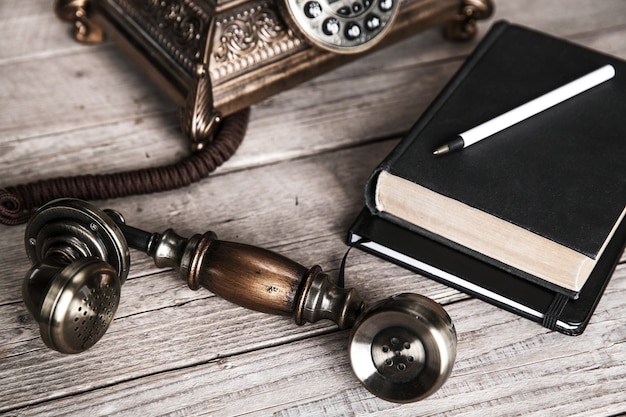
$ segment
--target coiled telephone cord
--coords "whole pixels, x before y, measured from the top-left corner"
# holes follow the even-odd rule
[[[214,139],[202,148],[180,161],[170,165],[109,174],[87,175],[68,177],[60,177],[7,187],[0,190],[0,224],[17,225],[27,222],[33,210],[51,200],[65,197],[86,200],[102,200],[133,195],[166,191],[186,186],[203,179],[232,156],[241,143],[245,135],[249,119],[250,109],[245,109],[224,119],[220,128]]]

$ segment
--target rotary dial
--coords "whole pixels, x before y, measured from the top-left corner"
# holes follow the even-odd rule
[[[368,49],[380,40],[391,25],[393,19],[397,13],[399,0],[285,0],[290,20],[294,22],[300,31],[313,43],[318,46],[331,51],[345,53],[355,53]]]

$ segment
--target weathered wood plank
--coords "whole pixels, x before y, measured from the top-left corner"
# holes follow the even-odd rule
[[[229,175],[217,176],[210,181],[194,185],[183,191],[175,191],[102,203],[104,207],[111,207],[123,213],[128,223],[153,231],[161,231],[172,226],[183,236],[213,230],[223,239],[246,242],[285,252],[304,264],[311,265],[327,259],[339,259],[342,253],[337,247],[343,245],[342,238],[350,222],[362,205],[363,183],[382,156],[390,151],[393,143],[384,142],[366,147],[341,152],[331,158],[324,155],[272,165],[268,167],[234,172]],[[8,237],[4,252],[0,252],[0,263],[8,273],[21,278],[28,264],[23,249],[23,226],[3,229]],[[8,285],[0,296],[0,303],[20,300],[19,284],[11,289]],[[310,246],[307,242],[326,238],[332,234],[335,239],[341,235],[333,249],[322,245]],[[143,274],[156,272],[139,253],[133,259],[133,270],[141,271],[141,265],[148,265]]]
[[[145,256],[134,252],[130,278],[123,288],[119,313],[107,335],[89,353],[65,357],[43,347],[37,327],[21,302],[21,280],[29,265],[22,247],[23,227],[0,228],[0,377],[0,411],[12,415],[58,414],[129,415],[392,415],[610,415],[625,411],[626,371],[625,317],[626,268],[620,265],[584,336],[567,338],[364,253],[353,250],[347,263],[346,282],[371,301],[402,291],[419,292],[447,305],[459,333],[459,356],[451,380],[429,400],[404,407],[380,401],[365,391],[351,374],[345,353],[346,335],[327,322],[297,327],[287,318],[278,318],[237,308],[204,290],[192,292],[170,271],[158,271]],[[211,179],[183,190],[99,203],[122,211],[130,223],[156,232],[172,226],[184,236],[211,229],[223,238],[271,248],[307,266],[318,263],[334,274],[345,250],[344,233],[362,205],[362,187],[370,171],[398,140],[389,138],[404,132],[438,92],[478,40],[461,45],[442,40],[437,30],[432,30],[260,103],[254,109],[249,134],[238,153]],[[110,171],[173,162],[187,151],[178,131],[174,107],[111,45],[81,46],[67,37],[68,26],[53,17],[50,2],[4,0],[0,6],[0,186],[58,175]],[[626,1],[536,0],[523,2],[496,0],[497,16],[541,29],[626,58]],[[481,24],[482,36],[489,24]]]
[[[13,358],[2,371],[6,394],[11,403],[36,402],[74,390],[80,391],[178,367],[185,367],[226,355],[234,355],[251,349],[283,343],[289,338],[300,338],[329,328],[329,323],[298,328],[286,320],[247,311],[230,305],[204,290],[196,292],[186,289],[172,272],[150,275],[157,271],[145,258],[134,252],[132,269],[134,277],[124,285],[122,302],[115,321],[106,337],[92,350],[76,357],[62,356],[47,350],[38,338],[38,328],[21,303],[21,281],[27,267],[23,253],[19,262],[11,261],[12,256],[7,252],[1,266],[9,279],[2,281],[4,306],[0,306],[0,344],[6,357]],[[361,207],[361,186],[380,154],[389,150],[389,143],[385,142],[332,154],[333,158],[319,156],[215,177],[214,188],[194,186],[184,198],[175,198],[176,192],[158,196],[146,196],[118,202],[112,206],[124,213],[128,223],[155,230],[173,227],[186,235],[214,228],[223,238],[269,247],[307,266],[319,263],[330,271],[336,269],[346,248],[343,241],[348,224]],[[381,290],[382,279],[372,288],[363,285],[363,296],[376,300],[388,291],[401,292],[401,279]],[[460,298],[457,293],[432,282],[422,281],[424,293],[432,296]],[[221,196],[219,201],[234,201],[231,210],[206,211],[206,202],[217,199],[213,194]],[[360,277],[347,275],[348,284],[355,285],[364,278],[369,281],[369,274]],[[123,348],[133,365],[120,358],[116,347]],[[74,367],[80,364],[84,370],[80,379],[73,377]],[[401,269],[404,282],[416,282],[411,274]],[[10,248],[16,258],[23,251],[19,243]],[[380,277],[389,276],[397,268],[385,268]],[[246,201],[254,201],[255,212],[250,211]],[[33,390],[23,391],[23,384],[33,385]],[[50,387],[38,394],[40,383]],[[254,188],[250,187],[249,178],[257,180]],[[206,334],[212,335],[211,340],[203,343]],[[276,225],[276,215],[283,220]],[[168,203],[155,205],[156,200]],[[249,330],[246,323],[255,323]],[[362,163],[357,167],[355,157]],[[267,327],[262,323],[274,323]]]
[[[155,165],[176,160],[186,153],[186,142],[179,133],[173,105],[164,97],[111,45],[90,47],[84,46],[71,54],[62,54],[0,66],[0,101],[5,109],[0,114],[0,164],[6,168],[0,184],[5,186],[15,182],[83,172],[95,173]],[[401,133],[407,129],[433,98],[475,43],[459,44],[444,41],[436,29],[347,66],[268,100],[255,107],[249,135],[240,150],[225,169],[234,169],[269,163]],[[622,41],[624,28],[619,1],[612,12],[582,2],[578,10],[589,19],[575,26],[550,22],[559,32],[585,44],[619,56],[626,56],[626,47]],[[536,16],[533,11],[542,7],[503,2],[496,17],[518,16],[521,23],[531,23]],[[563,23],[571,15],[548,12],[544,14]],[[572,10],[573,6],[557,3],[551,7]],[[599,33],[588,28],[593,21]],[[482,35],[488,26],[483,25]]]
[[[24,273],[6,261],[2,267],[12,279],[4,292],[12,302],[0,307],[0,344],[6,357],[12,359],[1,372],[8,403],[0,402],[0,406],[35,403],[63,396],[67,393],[88,391],[152,374],[190,367],[218,358],[310,337],[331,330],[329,322],[298,328],[288,320],[251,312],[235,307],[203,290],[195,292],[186,289],[170,271],[154,275],[154,266],[143,269],[146,264],[140,264],[142,277],[130,279],[124,287],[122,303],[115,321],[106,337],[91,350],[78,356],[62,356],[46,349],[38,338],[37,327],[19,302],[20,280]],[[147,196],[117,202],[112,206],[125,213],[128,223],[159,230],[166,226],[180,227],[180,232],[186,234],[208,230],[213,224],[222,225],[224,239],[242,241],[269,247],[306,265],[321,262],[325,269],[335,270],[344,251],[343,234],[360,207],[361,185],[378,156],[386,150],[388,142],[333,153],[332,159],[323,155],[215,177],[213,190],[195,185],[183,199]],[[367,300],[376,300],[402,291],[418,291],[443,303],[466,298],[452,290],[359,252],[350,258],[347,271],[347,284],[357,287]],[[213,200],[215,190],[219,190],[222,201],[255,201],[255,211],[251,214],[245,205],[234,204],[240,211],[209,211],[202,216],[207,201]],[[473,334],[482,330],[480,316],[476,330],[466,330],[472,339],[489,341],[488,336]],[[536,324],[528,323],[531,334],[544,331]],[[248,178],[256,178],[255,189],[249,187]],[[74,375],[77,366],[82,370],[80,378]],[[278,225],[274,220],[278,214],[282,221]],[[162,199],[168,204],[154,205]],[[121,359],[119,349],[125,352]]]
[[[460,415],[610,415],[624,411],[623,393],[626,388],[626,348],[623,322],[626,318],[622,303],[626,290],[626,269],[622,266],[611,283],[594,319],[585,334],[564,346],[570,338],[541,328],[530,322],[476,300],[453,304],[447,307],[456,324],[460,336],[457,362],[451,377],[441,390],[422,402],[405,405],[393,404],[379,400],[360,387],[351,373],[346,355],[347,332],[335,332],[285,346],[273,347],[128,381],[98,390],[26,408],[23,413],[37,413],[53,409],[58,413],[72,415],[87,412],[91,415],[188,414],[223,416],[246,415],[316,416],[322,413],[329,415],[379,415],[392,416],[449,414]]]
[[[3,0],[0,4],[0,40],[0,66],[11,65],[18,61],[33,60],[43,60],[56,54],[66,54],[79,50],[81,46],[71,40],[69,35],[70,27],[58,19],[53,12],[53,2],[44,1]]]

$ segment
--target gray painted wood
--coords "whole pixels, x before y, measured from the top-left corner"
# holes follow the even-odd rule
[[[315,416],[364,415],[383,416],[432,415],[612,415],[626,411],[626,266],[619,265],[586,332],[577,338],[566,337],[364,253],[351,251],[345,281],[371,302],[402,291],[419,292],[445,305],[459,333],[458,359],[451,377],[441,390],[422,402],[402,406],[379,400],[362,388],[351,372],[346,351],[348,333],[326,322],[297,326],[288,318],[264,315],[235,306],[204,290],[190,291],[172,271],[156,269],[148,259],[133,250],[130,276],[123,288],[119,312],[105,337],[92,349],[80,355],[65,356],[46,349],[21,300],[21,279],[29,267],[22,243],[24,227],[0,227],[0,412],[9,415],[100,415]],[[184,236],[213,229],[222,239],[259,245],[279,252],[307,266],[318,264],[334,275],[345,251],[344,234],[363,204],[362,193],[366,177],[431,101],[479,39],[463,44],[444,42],[438,30],[432,30],[254,105],[249,132],[237,154],[207,180],[178,191],[97,202],[123,212],[129,223],[157,232],[172,227]],[[111,43],[87,47],[71,41],[67,26],[54,17],[51,4],[35,0],[4,0],[0,5],[0,187],[59,175],[111,172],[172,162],[187,153],[187,144],[179,132],[175,106],[151,85]],[[496,16],[480,25],[481,37],[492,22],[503,17],[626,58],[626,3],[622,0],[591,1],[541,0],[528,1],[496,0]]]

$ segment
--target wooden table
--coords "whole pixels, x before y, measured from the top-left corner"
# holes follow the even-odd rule
[[[103,339],[84,354],[65,356],[45,348],[37,327],[22,303],[21,280],[30,266],[23,248],[24,226],[0,227],[0,411],[10,415],[272,415],[283,416],[360,415],[401,416],[424,415],[573,415],[608,416],[626,412],[626,264],[619,265],[584,335],[575,338],[562,335],[357,250],[351,252],[346,269],[346,286],[356,287],[366,300],[374,301],[399,292],[419,292],[445,305],[458,330],[458,355],[452,375],[443,388],[424,401],[402,405],[381,401],[363,388],[351,372],[346,349],[349,331],[339,331],[330,321],[298,326],[289,318],[256,313],[231,304],[205,290],[192,291],[170,270],[159,270],[144,255],[132,250],[132,264],[115,320]],[[344,241],[347,229],[363,205],[363,187],[369,173],[391,149],[448,80],[493,21],[502,18],[546,31],[626,59],[626,3],[622,0],[497,0],[495,17],[480,24],[479,38],[466,44],[443,41],[438,28],[325,75],[254,106],[248,135],[236,155],[205,181],[177,191],[96,202],[124,213],[128,223],[157,232],[172,227],[184,236],[213,229],[222,239],[254,244],[276,251],[306,266],[318,265],[335,275],[346,248]],[[67,26],[53,15],[51,2],[36,0],[2,0],[0,7],[0,187],[62,175],[109,172],[174,162],[187,153],[187,142],[179,132],[175,107],[110,43],[89,47],[71,41]]]

